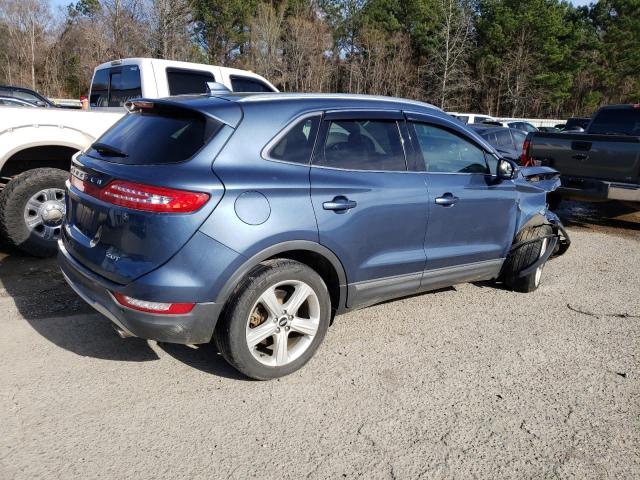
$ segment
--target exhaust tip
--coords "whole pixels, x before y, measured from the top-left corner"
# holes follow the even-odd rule
[[[112,324],[113,327],[118,336],[123,339],[127,338],[134,337],[134,335],[127,331],[121,328],[114,324]]]

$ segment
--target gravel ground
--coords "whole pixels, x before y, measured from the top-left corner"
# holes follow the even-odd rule
[[[31,259],[12,253],[0,255],[0,479],[91,478],[374,478],[640,478],[640,223],[590,223],[579,215],[566,218],[574,244],[568,253],[547,265],[540,290],[532,294],[516,294],[485,283],[465,285],[383,304],[337,318],[318,354],[303,370],[279,381],[257,382],[244,380],[228,367],[212,346],[196,348],[117,338],[106,319],[93,312],[66,287],[53,261]]]

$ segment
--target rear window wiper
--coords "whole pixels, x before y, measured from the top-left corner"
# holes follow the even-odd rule
[[[114,147],[107,144],[101,143],[93,143],[92,148],[102,155],[107,156],[128,157],[128,154]]]

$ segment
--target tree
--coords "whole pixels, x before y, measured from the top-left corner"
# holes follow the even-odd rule
[[[193,47],[190,36],[190,30],[192,22],[191,11],[188,0],[152,0],[150,15],[152,49],[153,55],[161,58],[173,60],[191,60],[193,56]]]
[[[194,33],[199,45],[206,54],[209,63],[223,65],[231,64],[235,58],[242,54],[249,36],[248,27],[250,20],[256,9],[256,0],[191,0],[191,5],[195,28]]]
[[[6,61],[15,63],[15,70],[20,83],[28,83],[34,90],[36,86],[36,73],[37,63],[41,61],[46,39],[46,34],[51,18],[48,3],[44,0],[4,0],[0,5],[0,17],[5,25],[6,33],[9,41],[8,50],[13,53],[5,54]],[[23,76],[28,71],[28,77]]]

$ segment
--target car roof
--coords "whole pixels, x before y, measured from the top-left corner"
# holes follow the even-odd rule
[[[198,110],[204,113],[215,115],[225,103],[236,104],[244,109],[251,106],[269,104],[275,109],[292,110],[308,109],[309,111],[351,108],[357,109],[398,110],[432,114],[439,117],[450,118],[447,114],[437,107],[427,103],[414,100],[391,97],[355,94],[295,93],[264,92],[260,93],[242,93],[224,92],[210,95],[205,94],[173,96],[160,99],[144,99],[152,102],[170,104]]]
[[[142,99],[147,101],[187,108],[196,110],[232,126],[236,125],[248,110],[253,110],[259,106],[268,106],[273,120],[287,118],[287,122],[295,116],[313,112],[348,109],[359,110],[385,110],[430,115],[451,122],[455,121],[452,117],[436,106],[416,100],[382,96],[355,94],[306,93],[277,93],[273,92],[253,93],[230,93],[224,93],[176,96],[162,99]],[[489,151],[493,150],[492,146],[472,129],[467,128],[467,132]],[[456,123],[457,128],[466,128],[466,126]]]

